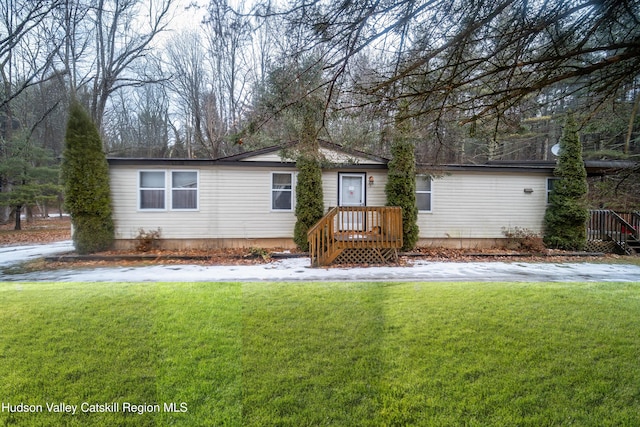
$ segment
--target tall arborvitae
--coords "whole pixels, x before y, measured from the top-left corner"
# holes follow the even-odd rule
[[[307,234],[308,230],[323,217],[324,213],[322,178],[322,171],[320,163],[318,145],[314,128],[314,111],[311,109],[304,111],[302,131],[298,157],[296,165],[298,170],[296,186],[296,205],[295,209],[296,221],[294,228],[294,241],[301,250],[305,251],[309,249]]]
[[[296,222],[294,229],[294,241],[301,250],[306,251],[309,249],[307,234],[308,230],[322,218],[324,213],[324,209],[322,183],[322,173],[318,160],[311,156],[302,154],[298,157],[297,162],[298,173],[296,187],[296,206],[295,210]]]
[[[396,122],[395,136],[391,148],[392,158],[388,165],[388,179],[385,189],[388,206],[398,206],[402,208],[403,228],[403,251],[413,249],[419,238],[419,228],[417,224],[418,212],[416,198],[416,178],[415,155],[415,146],[410,137],[410,131],[409,120],[399,116]],[[401,110],[401,115],[406,113],[406,107]]]
[[[114,238],[114,227],[112,216],[108,166],[98,131],[90,117],[78,102],[74,100],[71,104],[65,139],[65,146],[62,159],[61,174],[65,192],[65,208],[71,216],[74,231],[73,240],[77,252],[82,254],[96,252],[108,249],[112,246]]]
[[[586,172],[582,156],[582,148],[577,130],[577,125],[571,113],[567,118],[560,144],[560,152],[557,165],[553,173],[558,178],[549,197],[549,203],[544,217],[545,229],[544,241],[547,246],[567,250],[582,250],[586,243],[586,223],[589,214],[586,201],[587,187]]]

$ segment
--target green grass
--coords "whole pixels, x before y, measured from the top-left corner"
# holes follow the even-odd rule
[[[640,426],[640,283],[345,283],[15,284],[0,284],[0,403],[41,404],[43,413],[0,413],[0,425],[37,426],[81,425],[290,426],[516,426]],[[118,413],[55,414],[47,412],[46,402],[69,404],[119,402]],[[124,403],[158,404],[161,409],[143,414],[122,412]],[[185,403],[187,412],[164,412],[164,403]]]

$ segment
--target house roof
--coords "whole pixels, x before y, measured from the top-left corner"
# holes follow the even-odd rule
[[[373,155],[368,153],[343,146],[323,140],[318,140],[321,153],[327,157],[328,152],[332,152],[342,154],[344,159],[350,160],[345,163],[362,163],[363,160],[369,163],[376,163],[387,164],[389,160],[385,158]],[[217,161],[226,162],[230,162],[245,161],[249,160],[270,154],[279,154],[285,152],[290,149],[294,149],[299,144],[298,140],[287,144],[277,145],[264,148],[217,159]],[[286,159],[286,154],[282,160],[295,163],[294,159]],[[326,158],[331,161],[336,159]]]
[[[295,141],[287,144],[276,145],[215,159],[163,158],[107,158],[110,165],[180,166],[201,166],[222,165],[245,166],[282,167],[295,167],[295,159],[287,157],[287,150],[294,148],[299,142]],[[417,164],[418,172],[441,173],[456,171],[529,172],[552,173],[556,165],[556,161],[492,161],[482,164]],[[320,149],[330,163],[336,167],[363,168],[386,168],[388,163],[389,159],[346,147],[323,140],[319,140]],[[593,176],[603,175],[624,169],[637,168],[640,164],[630,161],[608,160],[604,161],[594,160],[585,160],[585,165],[588,175]]]
[[[417,172],[442,173],[457,171],[512,172],[523,172],[552,173],[555,166],[555,162],[510,162],[490,162],[482,164],[416,164]]]
[[[640,164],[631,161],[619,160],[584,160],[584,165],[588,175],[591,176],[599,176],[614,173],[621,170],[637,168]],[[497,161],[489,162],[488,165],[505,168],[514,167],[532,169],[555,169],[556,163],[555,159],[550,161]]]
[[[110,165],[149,165],[178,166],[223,165],[246,166],[265,166],[272,167],[295,166],[296,161],[292,158],[287,158],[287,150],[294,149],[298,142],[272,146],[215,159],[164,158],[107,158]],[[329,163],[337,166],[360,167],[378,167],[385,168],[389,160],[385,158],[373,155],[326,141],[318,140],[321,152]]]

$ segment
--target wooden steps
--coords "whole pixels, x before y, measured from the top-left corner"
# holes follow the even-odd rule
[[[619,252],[631,255],[636,255],[640,254],[640,213],[636,211],[628,213],[618,213],[611,210],[591,210],[590,216],[587,226],[587,238],[588,242],[594,241],[599,242],[613,242],[614,246]]]
[[[324,217],[308,231],[309,250],[312,266],[324,266],[334,263],[365,264],[387,262],[397,259],[397,250],[402,247],[402,210],[398,207],[335,207],[330,209]]]

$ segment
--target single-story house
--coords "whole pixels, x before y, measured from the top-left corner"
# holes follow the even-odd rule
[[[286,153],[292,146],[276,146],[213,160],[187,159],[108,158],[115,228],[116,249],[132,248],[141,232],[160,230],[160,247],[177,249],[235,247],[292,248],[295,219],[296,162]],[[475,248],[499,245],[505,236],[503,231],[517,227],[541,234],[548,195],[553,181],[553,161],[527,164],[500,163],[477,165],[449,165],[433,167],[420,166],[417,181],[418,221],[421,246],[458,247]],[[384,206],[388,159],[349,149],[327,142],[320,142],[320,149],[326,160],[322,172],[325,210],[337,206]]]

